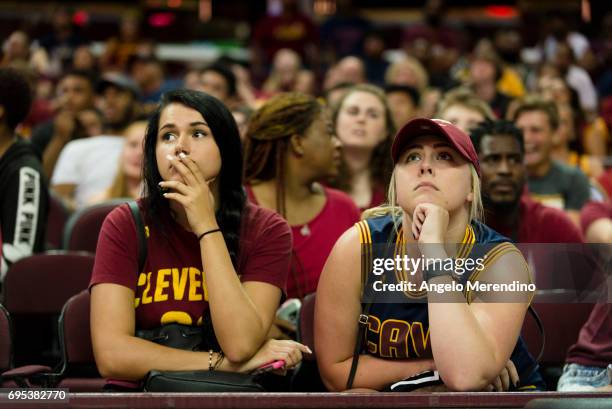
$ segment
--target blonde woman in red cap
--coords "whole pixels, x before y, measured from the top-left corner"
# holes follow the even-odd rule
[[[534,292],[529,269],[521,253],[509,240],[481,223],[480,168],[476,152],[468,136],[450,122],[434,119],[417,118],[405,125],[396,136],[391,149],[394,166],[388,193],[388,204],[366,212],[365,217],[338,240],[327,261],[318,285],[315,318],[315,343],[320,374],[326,386],[333,391],[352,389],[408,391],[426,386],[458,391],[503,390],[542,390],[544,386],[535,362],[519,335],[525,314]]]

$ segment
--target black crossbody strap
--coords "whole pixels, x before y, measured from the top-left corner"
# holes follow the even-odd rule
[[[371,300],[366,300],[367,296],[366,285],[369,271],[369,267],[372,263],[372,244],[368,226],[366,221],[362,221],[355,226],[360,230],[361,240],[361,284],[362,288],[361,292],[363,308],[358,320],[358,329],[351,366],[346,386],[347,390],[352,388],[363,344],[365,333],[368,323],[369,312],[372,304]]]
[[[144,266],[147,255],[147,249],[145,233],[145,228],[141,213],[137,204],[135,201],[129,201],[128,204],[132,215],[135,222],[137,235],[138,239],[138,274],[144,270]]]
[[[364,338],[366,327],[367,329],[369,312],[372,302],[368,302],[364,307],[362,312],[359,317],[358,334],[356,339],[352,362],[346,387],[347,390],[352,388],[357,369]]]
[[[541,335],[541,345],[540,350],[536,359],[536,362],[539,363],[543,356],[545,348],[546,342],[546,336],[544,327],[541,319],[531,304],[528,309],[530,313],[535,321]]]

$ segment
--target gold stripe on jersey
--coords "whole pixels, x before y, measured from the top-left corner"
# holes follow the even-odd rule
[[[471,282],[477,281],[479,276],[481,275],[483,271],[487,270],[490,265],[498,258],[502,255],[507,253],[516,249],[511,243],[507,242],[503,242],[494,247],[486,253],[483,257],[483,268],[474,272],[471,276],[469,280]],[[468,298],[468,303],[470,302],[470,298]],[[469,294],[469,290],[468,292],[465,294]]]
[[[473,283],[477,281],[479,276],[485,271],[498,259],[505,254],[512,252],[517,252],[522,258],[522,254],[518,248],[513,244],[509,242],[504,242],[499,244],[485,254],[483,263],[484,267],[480,270],[478,270],[469,278],[469,282]],[[533,279],[529,267],[523,257],[523,262],[529,278],[529,283],[533,283]],[[466,287],[466,298],[469,305],[472,302],[473,292]],[[528,303],[530,304],[534,295],[533,293]]]
[[[403,227],[400,228],[396,237],[396,240],[394,252],[394,258],[399,255],[402,259],[405,254],[405,241]],[[427,292],[426,290],[421,290],[413,291],[407,290],[403,292],[405,296],[413,299],[417,299],[426,296]],[[402,281],[409,281],[408,273],[402,269],[398,270],[396,265],[395,268],[395,276],[398,283]]]
[[[475,233],[471,225],[466,226],[466,231],[462,241],[462,245],[458,250],[456,258],[466,258],[471,252],[476,241]]]
[[[372,262],[372,241],[371,234],[368,223],[365,221],[361,221],[355,224],[358,230],[360,236],[361,252],[361,293],[363,297],[363,293]]]

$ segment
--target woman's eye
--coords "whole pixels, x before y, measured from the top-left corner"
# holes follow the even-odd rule
[[[206,132],[198,130],[196,130],[195,132],[194,130],[193,136],[197,138],[201,138],[207,136]]]
[[[441,152],[438,154],[438,158],[442,160],[452,160],[452,155],[446,152]]]
[[[405,162],[410,162],[421,159],[420,158],[420,155],[417,153],[411,153],[407,155],[405,159]]]
[[[161,139],[164,141],[170,141],[175,139],[175,138],[174,134],[173,134],[169,132],[162,134]]]

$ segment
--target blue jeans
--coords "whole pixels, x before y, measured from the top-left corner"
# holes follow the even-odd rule
[[[557,391],[564,392],[574,391],[572,392],[590,391],[596,388],[609,385],[611,381],[606,367],[599,367],[585,366],[573,363],[569,363],[564,366],[562,374],[558,382]]]

